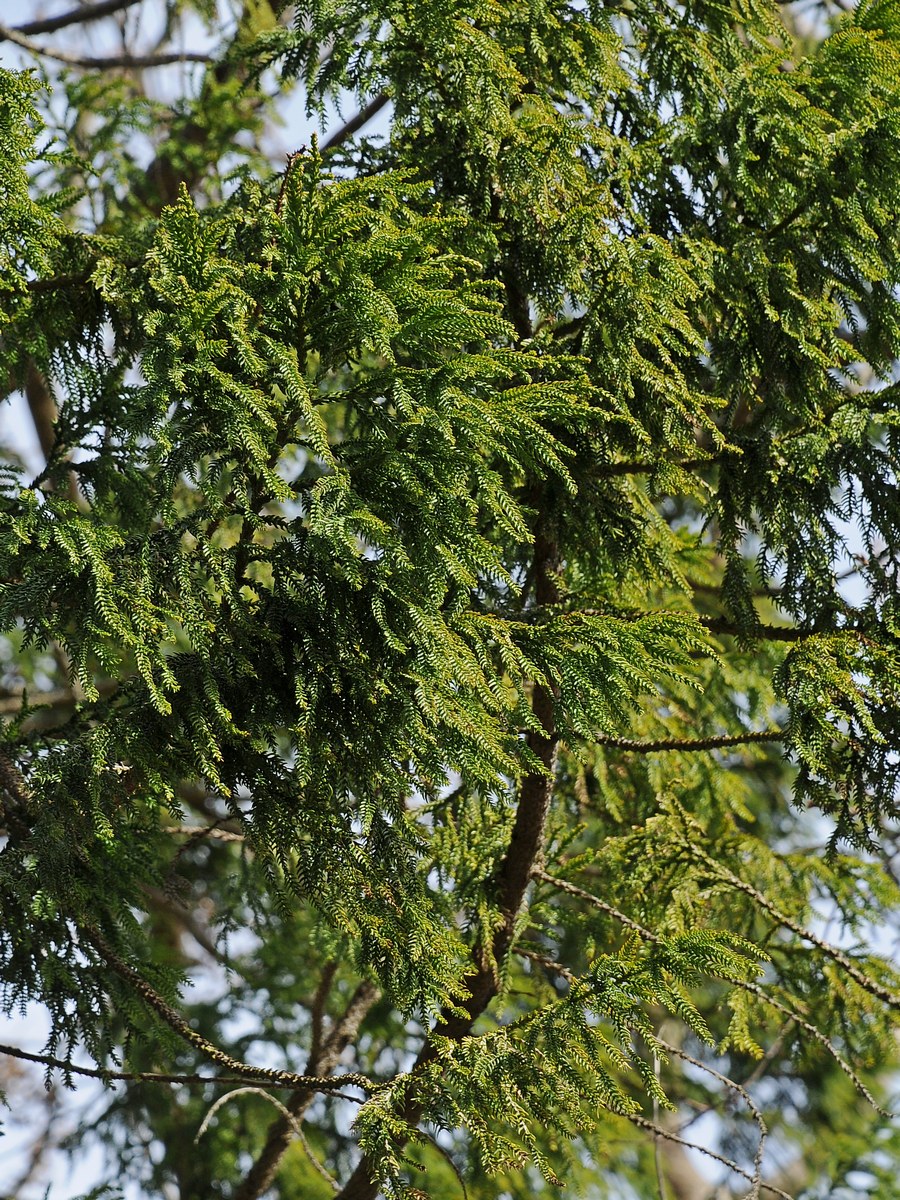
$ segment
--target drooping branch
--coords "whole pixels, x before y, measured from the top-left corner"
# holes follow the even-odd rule
[[[753,1200],[757,1196],[761,1182],[761,1170],[764,1151],[768,1135],[768,1128],[760,1110],[745,1087],[736,1081],[720,1072],[676,1046],[655,1035],[654,1042],[667,1053],[687,1062],[719,1082],[732,1091],[742,1099],[759,1131],[759,1137],[753,1163],[753,1189],[745,1200]]]
[[[82,937],[98,953],[111,970],[130,986],[135,993],[175,1032],[185,1041],[217,1065],[237,1075],[258,1080],[265,1080],[276,1087],[305,1088],[311,1091],[329,1091],[341,1086],[355,1086],[367,1091],[374,1090],[375,1084],[363,1075],[354,1073],[328,1079],[315,1075],[303,1075],[292,1072],[266,1068],[258,1068],[234,1058],[196,1032],[185,1020],[139,973],[120,958],[97,930],[82,927]]]
[[[194,1140],[195,1144],[199,1142],[217,1111],[239,1095],[253,1094],[265,1099],[277,1109],[291,1126],[294,1136],[298,1139],[312,1166],[325,1180],[333,1190],[338,1190],[339,1186],[335,1179],[329,1174],[315,1156],[298,1122],[292,1115],[288,1107],[264,1089],[252,1086],[243,1086],[227,1093],[216,1100],[207,1112]]]

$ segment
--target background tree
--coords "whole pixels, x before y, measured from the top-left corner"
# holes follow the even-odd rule
[[[93,1074],[110,1087],[102,1115],[86,1115],[70,1149],[94,1132],[110,1149],[110,1181],[164,1197],[552,1196],[563,1180],[584,1196],[895,1196],[898,1140],[878,1102],[895,1063],[898,986],[885,935],[897,913],[898,637],[898,452],[900,7],[886,0],[845,11],[764,2],[491,0],[215,5],[111,0],[0,30],[36,69],[0,72],[2,378],[25,397],[46,462],[34,477],[10,447],[3,470],[0,568],[4,655],[0,967],[7,1010],[37,1000],[51,1020],[41,1062],[58,1090]],[[322,143],[296,131],[298,102],[327,126]],[[708,1175],[684,1150],[704,1117]],[[273,124],[280,114],[292,153],[273,164]]]

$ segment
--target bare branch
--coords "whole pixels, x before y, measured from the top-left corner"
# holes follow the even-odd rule
[[[11,695],[0,697],[0,715],[14,715],[20,711],[24,700],[33,711],[30,719],[34,720],[41,714],[51,710],[70,708],[85,701],[78,695],[72,687],[67,687],[44,692],[16,692]],[[119,682],[115,680],[100,680],[95,685],[102,698],[107,698],[119,688]]]
[[[222,965],[233,969],[232,965],[216,944],[214,939],[202,922],[195,917],[193,913],[178,900],[161,889],[148,884],[141,884],[141,890],[152,905],[164,910],[176,919],[202,950],[214,960]]]
[[[309,1057],[310,1063],[318,1062],[321,1052],[323,1043],[326,1006],[333,982],[338,969],[338,963],[335,959],[325,963],[310,1008],[311,1039]]]
[[[29,358],[27,365],[24,390],[29,410],[44,458],[49,460],[56,440],[55,424],[57,417],[57,408],[47,378],[38,368],[33,359]]]
[[[560,975],[571,986],[578,982],[577,976],[571,970],[560,963],[548,957],[518,946],[514,949],[516,954],[540,965],[550,972]]]
[[[25,36],[29,36],[55,32],[60,29],[76,24],[81,25],[116,14],[141,2],[141,0],[103,0],[89,7],[83,6],[57,16],[35,20],[15,27],[16,32]]]
[[[633,1124],[652,1133],[657,1137],[663,1138],[678,1145],[694,1150],[725,1166],[731,1171],[739,1175],[752,1184],[754,1180],[753,1176],[733,1161],[697,1143],[691,1142],[636,1114],[620,1114]],[[780,1197],[784,1200],[794,1200],[790,1195],[774,1185],[760,1182],[760,1188],[770,1192]]]
[[[333,1190],[338,1191],[340,1185],[325,1169],[315,1156],[299,1124],[290,1111],[284,1104],[264,1089],[251,1086],[246,1086],[235,1089],[220,1097],[214,1102],[206,1114],[194,1139],[196,1145],[206,1131],[212,1118],[222,1106],[235,1097],[247,1094],[257,1095],[266,1100],[276,1108],[290,1125],[294,1134],[298,1139],[313,1167],[328,1183]]]
[[[0,1044],[0,1054],[57,1069],[66,1073],[100,1080],[104,1082],[146,1082],[185,1086],[204,1085],[227,1086],[244,1084],[246,1077],[220,1076],[208,1076],[197,1074],[179,1074],[155,1072],[130,1072],[111,1069],[84,1067],[50,1055],[33,1053],[10,1045]],[[362,1103],[360,1098],[335,1088],[315,1088],[329,1095],[358,1104]],[[297,1090],[291,1085],[277,1085],[289,1090]],[[339,1077],[334,1077],[335,1085],[340,1082]],[[308,1090],[305,1084],[301,1086],[304,1091]]]
[[[320,149],[324,152],[333,150],[342,144],[366,124],[389,103],[390,98],[386,93],[382,92],[326,140]]]
[[[114,68],[142,69],[188,62],[208,64],[214,60],[207,54],[187,51],[144,55],[114,55],[99,57],[74,55],[40,45],[12,27],[0,23],[0,41],[6,40],[35,55],[75,67],[104,70]]]

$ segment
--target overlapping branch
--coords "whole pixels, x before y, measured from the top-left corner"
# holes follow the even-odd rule
[[[110,968],[118,976],[179,1036],[211,1061],[235,1075],[266,1081],[274,1086],[294,1089],[303,1088],[309,1091],[331,1091],[342,1086],[355,1086],[367,1091],[374,1090],[375,1084],[364,1075],[352,1073],[332,1078],[267,1068],[258,1068],[234,1058],[196,1032],[184,1019],[137,971],[119,957],[98,930],[82,927],[82,936]]]
[[[377,986],[365,980],[357,987],[342,1016],[337,1020],[327,1036],[322,1036],[323,1008],[337,964],[328,964],[313,1003],[313,1038],[307,1068],[313,1075],[332,1071],[344,1049],[355,1039],[364,1018],[379,996]],[[298,1131],[304,1115],[313,1098],[313,1089],[295,1092],[288,1102],[283,1113],[270,1127],[264,1148],[235,1193],[234,1200],[253,1200],[264,1193],[274,1178],[281,1160]]]
[[[793,1022],[822,1045],[858,1091],[877,1113],[886,1117],[891,1116],[875,1100],[871,1093],[828,1036],[791,1008],[784,1004],[757,984],[730,976],[721,976],[726,983],[752,995]],[[665,946],[665,941],[662,937],[591,893],[564,879],[536,867],[534,877],[572,895],[609,915],[650,943]]]
[[[842,968],[863,990],[894,1010],[900,1011],[900,997],[859,970],[855,963],[841,950],[800,925],[784,913],[763,894],[724,866],[716,861],[695,843],[690,843],[690,851],[710,868],[714,876],[747,895],[766,911],[781,925],[789,929],[803,940],[809,942]]]

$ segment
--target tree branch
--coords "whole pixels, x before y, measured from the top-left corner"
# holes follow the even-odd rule
[[[115,55],[100,57],[74,55],[42,46],[12,27],[0,23],[0,41],[6,40],[35,55],[57,61],[69,66],[103,70],[114,68],[125,68],[142,69],[188,62],[208,64],[213,61],[209,54],[193,52],[162,53],[145,55]]]
[[[246,1080],[246,1076],[206,1076],[198,1074],[178,1074],[155,1072],[131,1072],[109,1069],[80,1066],[50,1055],[29,1052],[10,1045],[0,1044],[0,1054],[57,1069],[67,1073],[108,1082],[113,1081],[162,1083],[181,1086],[204,1085],[225,1086],[242,1085]],[[317,1087],[313,1089],[358,1104],[362,1102],[359,1098],[339,1090],[340,1077],[333,1077],[334,1087]],[[293,1085],[277,1085],[288,1089]],[[303,1089],[308,1091],[308,1085],[304,1084]]]
[[[734,623],[722,617],[698,616],[699,623],[710,632],[735,637],[748,636],[754,639],[773,641],[792,642],[801,641],[820,632],[844,632],[843,630],[827,631],[813,630],[791,626],[775,626],[768,624],[757,624],[751,629],[745,631]]]
[[[270,1127],[263,1150],[234,1195],[233,1200],[255,1200],[266,1191],[274,1179],[281,1161],[299,1127],[305,1112],[313,1098],[312,1090],[295,1092],[290,1099],[284,1112]],[[365,981],[357,987],[344,1013],[321,1043],[320,1049],[315,1046],[315,1037],[306,1070],[317,1075],[332,1070],[346,1046],[356,1038],[360,1025],[380,993],[373,983]],[[324,1004],[321,985],[316,997],[320,1011]],[[331,983],[327,970],[323,979]]]
[[[40,19],[15,26],[15,31],[24,36],[29,36],[55,32],[60,29],[76,24],[85,24],[117,13],[138,4],[142,0],[103,0],[89,7],[81,7],[54,17]]]
[[[43,692],[37,692],[30,694],[24,691],[0,697],[0,715],[14,715],[20,711],[24,700],[27,700],[28,706],[33,709],[29,721],[39,718],[40,714],[72,707],[85,701],[70,687]],[[102,699],[106,699],[118,690],[119,682],[111,679],[99,681],[96,685]]]
[[[127,983],[144,1002],[150,1008],[185,1041],[213,1062],[237,1075],[267,1081],[277,1087],[305,1088],[311,1091],[329,1091],[341,1085],[357,1086],[366,1091],[372,1091],[376,1085],[362,1074],[349,1074],[331,1079],[268,1068],[257,1068],[232,1057],[196,1032],[178,1012],[135,970],[120,958],[97,930],[82,926],[81,931],[84,938],[120,978]]]
[[[24,389],[26,399],[44,459],[49,461],[56,439],[55,425],[57,417],[57,408],[47,378],[38,368],[33,359],[29,358],[27,364]]]
[[[752,995],[793,1022],[822,1045],[860,1093],[877,1113],[889,1119],[892,1115],[880,1106],[857,1074],[830,1039],[815,1026],[755,983],[721,974],[723,981]],[[651,943],[665,945],[663,938],[591,893],[566,880],[538,868],[534,873],[535,877],[577,897],[613,917]]]
[[[766,743],[782,741],[787,736],[784,730],[775,728],[762,731],[751,731],[735,735],[715,735],[703,738],[691,739],[679,739],[637,740],[601,735],[594,738],[595,744],[637,753],[647,753],[665,751],[693,752],[754,743]]]
[[[744,1086],[676,1046],[657,1036],[654,1040],[667,1054],[671,1054],[701,1070],[727,1087],[743,1100],[755,1123],[759,1132],[759,1139],[753,1162],[753,1189],[745,1200],[753,1200],[757,1197],[761,1178],[762,1159],[768,1135],[768,1128],[760,1110]]]
[[[246,840],[243,834],[213,826],[178,825],[178,826],[164,826],[162,832],[172,835],[184,835],[197,840],[211,839],[231,843],[242,843]]]
[[[216,962],[230,969],[235,969],[219,948],[207,929],[187,907],[174,897],[167,894],[164,890],[148,884],[141,884],[141,891],[151,904],[165,911],[174,918],[202,949]]]
[[[387,93],[381,92],[374,99],[327,139],[321,147],[322,152],[333,150],[339,146],[364,126],[388,104],[390,99]]]
[[[499,990],[497,966],[507,956],[531,879],[540,874],[546,821],[552,796],[558,744],[554,712],[555,694],[543,685],[535,685],[531,707],[541,729],[528,732],[527,746],[541,768],[526,775],[521,782],[515,821],[507,850],[496,874],[496,895],[502,919],[490,947],[478,946],[473,949],[474,969],[464,980],[470,995],[453,1011],[445,1010],[411,1068],[413,1072],[435,1059],[434,1036],[457,1041],[468,1035],[475,1021],[483,1013]],[[541,526],[536,533],[534,555],[535,597],[538,606],[555,605],[559,600],[557,573],[559,566],[559,549],[554,537]],[[364,1155],[339,1195],[339,1200],[374,1200],[378,1190],[368,1158]],[[408,1126],[416,1126],[424,1113],[421,1104],[410,1098],[399,1115]],[[241,1195],[234,1200],[252,1200]]]

